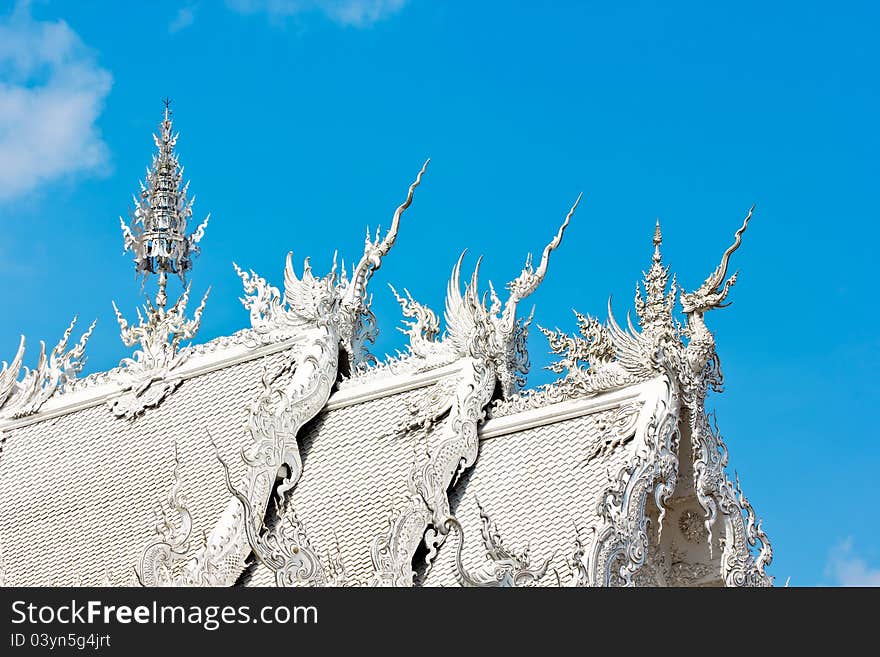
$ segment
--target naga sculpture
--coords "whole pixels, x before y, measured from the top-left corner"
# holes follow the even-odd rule
[[[423,540],[429,551],[427,559],[430,564],[450,531],[450,513],[447,491],[460,475],[476,461],[478,450],[478,427],[484,416],[484,410],[498,387],[502,396],[508,397],[521,387],[529,365],[525,346],[530,319],[523,320],[515,316],[518,304],[535,291],[545,277],[551,252],[557,248],[580,200],[579,196],[553,239],[545,248],[539,266],[534,270],[530,255],[520,275],[508,285],[509,297],[504,306],[490,285],[488,308],[478,290],[479,261],[462,296],[460,284],[460,271],[463,255],[454,267],[447,290],[445,316],[447,331],[440,341],[431,339],[437,334],[436,316],[408,297],[402,305],[417,320],[410,328],[413,339],[409,347],[416,355],[429,359],[438,352],[444,352],[460,362],[459,373],[432,386],[412,409],[413,419],[399,430],[424,430],[434,445],[417,458],[410,471],[408,481],[409,496],[392,515],[388,531],[375,539],[372,547],[373,585],[410,586],[413,582],[413,556]],[[437,427],[437,422],[448,414],[447,420]]]
[[[281,366],[263,375],[263,392],[249,410],[248,429],[253,441],[241,451],[247,473],[206,539],[204,560],[192,564],[185,580],[231,586],[243,568],[246,557],[252,552],[241,495],[249,501],[252,529],[258,532],[278,479],[277,494],[280,498],[297,483],[303,471],[296,436],[304,424],[316,416],[325,405],[340,374],[340,352],[347,357],[349,368],[357,370],[371,361],[366,345],[375,338],[375,324],[367,291],[369,281],[395,243],[403,213],[410,205],[428,165],[427,160],[408,190],[407,199],[395,210],[390,227],[382,239],[378,230],[373,240],[368,230],[363,254],[349,279],[344,269],[337,277],[335,261],[330,274],[315,278],[307,259],[302,277],[296,276],[290,254],[286,262],[283,302],[279,292],[254,273],[247,273],[235,266],[250,297],[243,300],[251,315],[257,339],[268,341],[297,336]]]
[[[706,515],[705,522],[711,550],[712,528],[720,512],[723,518],[725,540],[723,544],[722,569],[727,585],[769,586],[772,581],[764,571],[773,558],[769,540],[755,519],[752,507],[730,480],[724,472],[728,462],[727,450],[718,431],[712,427],[705,409],[705,402],[709,387],[720,392],[723,378],[713,336],[704,322],[704,313],[725,306],[724,302],[737,277],[736,272],[725,280],[731,255],[739,248],[754,210],[753,205],[735,234],[733,243],[723,254],[720,264],[698,289],[690,293],[681,292],[681,303],[687,322],[684,333],[690,339],[684,350],[685,367],[681,368],[681,381],[689,423],[694,460],[695,494]],[[760,547],[756,557],[751,552],[759,543]]]
[[[717,359],[714,336],[708,329],[704,320],[705,313],[714,309],[726,307],[724,302],[730,290],[736,282],[738,271],[725,280],[731,255],[740,247],[743,235],[753,214],[754,205],[749,210],[740,228],[736,231],[733,244],[724,252],[720,264],[698,289],[690,293],[686,293],[682,290],[680,297],[682,310],[687,319],[686,335],[689,339],[685,352],[685,359],[692,375],[700,375],[710,360]]]
[[[620,328],[609,305],[609,321],[605,324],[576,313],[581,334],[574,337],[541,328],[549,340],[551,351],[563,357],[550,368],[566,376],[532,396],[557,400],[593,394],[657,379],[654,408],[646,408],[637,424],[635,459],[621,469],[596,510],[603,521],[588,549],[578,538],[572,582],[579,585],[607,585],[615,581],[632,585],[635,572],[644,564],[649,547],[645,503],[648,492],[653,491],[659,514],[658,535],[662,528],[667,502],[677,489],[680,413],[686,416],[690,430],[696,497],[705,512],[710,551],[712,543],[711,529],[720,512],[724,519],[724,550],[721,567],[727,585],[771,585],[765,570],[773,556],[770,544],[747,501],[725,475],[727,452],[719,433],[711,427],[704,405],[709,387],[720,391],[721,375],[714,337],[705,324],[704,313],[722,306],[737,274],[725,279],[731,254],[738,249],[754,208],[750,209],[732,244],[725,252],[718,267],[695,292],[679,294],[686,325],[683,329],[673,318],[676,290],[674,279],[667,294],[668,269],[663,267],[659,249],[662,239],[658,221],[654,237],[655,250],[652,265],[645,275],[645,296],[637,285],[635,303],[640,327]],[[760,544],[758,555],[751,553]]]

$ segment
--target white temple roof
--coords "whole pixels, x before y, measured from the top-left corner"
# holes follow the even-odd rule
[[[68,335],[32,372],[22,369],[24,346],[0,375],[0,570],[6,584],[285,585],[404,585],[451,586],[674,584],[766,585],[772,551],[748,501],[725,473],[726,447],[705,411],[706,393],[720,382],[719,361],[704,315],[722,304],[737,276],[725,279],[730,256],[740,245],[751,211],[717,269],[695,292],[679,294],[661,260],[659,223],[654,236],[654,258],[636,297],[636,326],[578,316],[580,336],[545,330],[560,379],[537,390],[523,390],[528,364],[526,338],[531,319],[518,316],[518,304],[541,284],[577,203],[546,247],[536,268],[529,259],[502,301],[492,288],[481,294],[477,270],[461,290],[461,259],[451,271],[442,330],[438,314],[407,295],[399,295],[409,342],[405,355],[378,362],[367,351],[376,331],[368,284],[391,250],[426,166],[422,168],[384,236],[367,237],[363,256],[353,269],[315,276],[307,262],[301,276],[286,262],[283,292],[253,272],[240,271],[252,327],[203,345],[181,346],[195,336],[207,294],[191,319],[186,315],[189,290],[169,308],[165,275],[189,271],[204,224],[191,236],[184,235],[192,204],[185,200],[167,111],[157,158],[138,206],[137,221],[124,232],[139,271],[158,279],[158,292],[132,325],[117,311],[123,341],[139,349],[116,369],[77,380],[88,335],[68,348]],[[156,196],[159,183],[177,188],[178,200]],[[158,246],[182,241],[189,246],[157,255]],[[681,302],[685,326],[672,315]]]

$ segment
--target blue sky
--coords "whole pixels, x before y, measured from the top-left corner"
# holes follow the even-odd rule
[[[213,214],[192,278],[194,297],[213,285],[199,338],[206,340],[247,325],[232,260],[281,284],[284,254],[311,255],[316,270],[325,271],[335,248],[350,261],[360,253],[365,225],[386,224],[425,157],[433,159],[397,242],[372,285],[381,331],[377,353],[401,347],[398,308],[385,284],[408,287],[416,298],[440,309],[449,272],[462,247],[485,256],[482,276],[501,284],[519,273],[525,253],[541,249],[579,192],[585,197],[534,301],[537,324],[575,330],[571,308],[603,317],[609,293],[620,316],[632,307],[633,285],[650,263],[654,219],[663,221],[664,258],[686,288],[695,288],[715,266],[750,204],[758,208],[733,265],[742,270],[728,309],[710,314],[726,378],[726,392],[710,398],[735,467],[773,542],[778,584],[880,584],[880,538],[875,507],[880,496],[877,377],[880,354],[874,249],[880,240],[878,209],[878,6],[851,2],[832,11],[827,3],[677,3],[674,10],[649,2],[441,3],[413,0],[205,0],[191,3],[40,2],[0,4],[0,284],[4,290],[0,358],[10,359],[23,332],[33,361],[39,339],[54,343],[74,314],[99,324],[88,346],[88,371],[113,367],[124,355],[110,301],[131,318],[140,292],[118,228],[153,152],[150,135],[161,117],[161,98],[172,97],[181,158],[197,198],[195,215]],[[548,381],[546,343],[536,330],[530,338],[534,384]]]

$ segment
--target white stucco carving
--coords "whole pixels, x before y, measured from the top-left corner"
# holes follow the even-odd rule
[[[273,340],[296,333],[298,341],[281,367],[263,375],[263,393],[250,407],[248,427],[252,442],[241,452],[248,469],[244,481],[238,486],[207,538],[205,562],[196,564],[187,577],[199,582],[208,577],[212,583],[231,585],[242,570],[246,557],[254,549],[264,550],[256,540],[277,478],[282,478],[276,492],[280,499],[296,484],[302,474],[302,465],[297,438],[299,430],[325,406],[339,374],[339,353],[345,353],[354,370],[371,361],[366,347],[374,338],[374,319],[369,307],[368,283],[396,241],[402,215],[408,207],[427,167],[426,161],[408,191],[406,199],[395,211],[389,229],[383,238],[378,232],[373,240],[368,232],[363,254],[349,278],[344,270],[337,276],[335,260],[330,273],[323,277],[315,277],[307,260],[301,278],[295,274],[290,254],[286,262],[283,306],[280,293],[255,274],[246,274],[236,266],[249,296],[242,301],[251,313],[255,338],[261,341]],[[241,498],[249,500],[248,516],[254,526],[248,526]]]
[[[8,364],[4,361],[0,370],[0,420],[21,418],[35,413],[57,392],[69,387],[85,364],[85,346],[94,329],[96,321],[92,323],[77,343],[68,349],[68,341],[78,319],[74,318],[59,341],[47,356],[44,342],[40,342],[40,352],[36,366],[32,369],[23,366],[25,350],[25,337],[21,337],[18,349],[12,361]]]
[[[632,584],[632,576],[644,562],[648,547],[644,506],[647,493],[653,490],[662,525],[666,501],[673,495],[678,475],[678,416],[684,411],[689,423],[697,499],[704,510],[708,542],[711,548],[712,528],[720,513],[724,530],[723,577],[728,585],[770,585],[772,580],[764,572],[772,557],[770,544],[747,501],[724,474],[728,454],[719,433],[711,427],[704,403],[709,388],[717,389],[722,379],[714,338],[703,320],[704,312],[720,307],[736,279],[736,274],[725,281],[729,258],[741,243],[752,209],[735,235],[734,244],[725,251],[720,265],[696,292],[679,295],[687,323],[683,328],[672,317],[677,294],[674,280],[667,294],[668,269],[663,266],[659,248],[662,240],[658,221],[654,237],[655,251],[651,267],[645,276],[644,293],[637,286],[635,303],[640,327],[620,328],[609,309],[609,322],[604,325],[589,317],[577,314],[581,336],[570,337],[559,332],[542,329],[549,339],[552,352],[563,356],[552,368],[567,375],[541,392],[544,397],[566,398],[611,389],[659,375],[663,390],[634,462],[624,466],[599,509],[607,523],[593,540],[592,552],[586,551],[584,567],[577,572],[578,584],[609,584],[617,576],[625,584]],[[751,550],[757,546],[761,548],[756,555]]]
[[[771,545],[737,478],[727,476],[727,445],[705,409],[709,389],[721,391],[720,359],[705,314],[723,305],[738,276],[727,272],[753,214],[749,211],[717,267],[695,291],[681,291],[662,260],[660,226],[655,226],[653,259],[634,295],[635,318],[619,323],[609,304],[606,322],[576,312],[578,335],[541,328],[557,361],[549,366],[560,378],[536,389],[524,389],[530,362],[526,343],[532,318],[519,315],[519,304],[539,287],[581,197],[574,203],[535,266],[530,256],[504,295],[479,289],[479,262],[462,285],[463,253],[449,277],[443,316],[415,300],[406,288],[390,288],[401,307],[407,344],[397,355],[380,360],[369,352],[378,331],[367,286],[397,240],[401,220],[428,165],[422,167],[386,231],[367,232],[362,255],[351,269],[333,262],[328,274],[316,274],[307,258],[299,273],[287,255],[283,288],[233,263],[244,289],[250,327],[201,345],[184,345],[197,335],[208,293],[189,317],[190,286],[186,282],[208,220],[188,233],[193,206],[175,151],[177,140],[167,107],[155,141],[157,150],[129,222],[121,221],[125,249],[133,253],[135,268],[155,289],[131,325],[113,303],[123,343],[136,350],[116,368],[77,380],[93,325],[69,348],[73,323],[49,354],[43,346],[35,369],[24,368],[24,338],[11,363],[0,368],[0,466],[13,449],[17,473],[42,460],[38,452],[17,449],[49,433],[57,446],[97,426],[110,440],[125,435],[127,456],[139,457],[149,419],[136,419],[175,394],[154,419],[184,424],[198,412],[219,430],[224,449],[240,448],[243,466],[235,477],[221,460],[226,487],[218,492],[203,470],[183,473],[176,455],[172,484],[158,514],[153,537],[124,548],[143,586],[220,586],[272,580],[279,586],[454,585],[476,587],[552,585],[577,586],[770,586]],[[68,584],[83,572],[89,583],[112,584],[133,573],[129,562],[55,569],[44,581]],[[341,533],[314,510],[327,508],[320,489],[328,478],[349,505],[334,520],[358,529]],[[0,549],[0,583],[28,583],[38,565],[23,570]],[[499,534],[527,541],[552,524],[537,560],[504,544]],[[475,554],[476,518],[463,512],[470,495],[488,498],[494,521],[477,501],[483,553]],[[185,478],[189,495],[215,503],[215,517],[194,518],[182,493]],[[171,274],[185,282],[179,298],[170,304],[166,285]],[[317,493],[298,483],[310,472],[321,473]],[[311,449],[304,461],[299,444],[307,424]],[[545,494],[558,515],[541,515]],[[3,545],[20,537],[6,526]],[[338,410],[361,404],[357,413],[332,415]],[[554,472],[574,474],[557,487]],[[251,556],[257,563],[245,578],[240,577]],[[81,484],[75,495],[94,500]],[[121,491],[100,489],[105,499]],[[6,479],[5,496],[16,494]],[[117,457],[100,452],[105,464]],[[427,563],[413,564],[421,551]]]
[[[411,424],[400,429],[430,432],[433,446],[417,456],[408,479],[409,496],[393,514],[388,532],[377,537],[372,546],[375,585],[410,586],[413,582],[413,556],[424,539],[430,564],[449,533],[451,515],[447,492],[461,474],[476,462],[479,446],[478,427],[485,417],[485,409],[498,385],[505,398],[511,395],[524,383],[523,375],[529,370],[525,342],[530,319],[522,320],[515,315],[519,302],[535,291],[545,277],[551,252],[557,248],[579,202],[579,196],[555,236],[545,248],[538,268],[534,269],[529,256],[520,275],[508,285],[509,297],[503,305],[490,284],[488,307],[478,291],[479,262],[462,295],[460,281],[461,257],[454,267],[447,290],[445,314],[446,332],[440,341],[429,340],[428,336],[437,334],[434,315],[407,298],[404,313],[417,319],[409,331],[413,353],[428,358],[441,351],[454,354],[461,363],[461,372],[454,381],[441,381],[426,392],[423,402],[415,407]],[[443,423],[437,422],[448,414]]]
[[[543,578],[547,573],[549,562],[548,558],[532,566],[528,547],[521,550],[515,550],[505,546],[494,522],[477,501],[481,523],[481,536],[488,563],[483,564],[476,570],[469,572],[462,562],[462,552],[464,540],[464,532],[458,520],[452,517],[446,523],[459,535],[455,561],[457,579],[462,587],[519,587],[533,585]]]
[[[137,311],[138,325],[129,325],[113,302],[113,307],[119,324],[122,341],[128,347],[139,346],[131,358],[124,358],[121,363],[121,370],[115,377],[122,393],[106,402],[114,415],[132,419],[143,413],[148,408],[156,406],[180,385],[181,379],[176,375],[178,369],[189,356],[189,352],[180,350],[180,341],[192,339],[198,330],[210,290],[206,292],[191,320],[186,317],[186,308],[189,298],[190,289],[188,285],[170,310],[162,306],[155,306],[148,298],[143,312]]]

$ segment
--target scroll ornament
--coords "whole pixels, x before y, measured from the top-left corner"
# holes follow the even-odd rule
[[[481,523],[481,536],[488,563],[483,564],[477,571],[469,572],[463,564],[462,556],[464,541],[464,532],[458,520],[451,516],[447,521],[448,526],[456,532],[459,538],[455,558],[456,575],[462,587],[523,587],[537,584],[547,572],[550,561],[550,557],[536,565],[532,566],[528,547],[520,552],[506,547],[501,538],[494,522],[477,500]]]
[[[283,495],[277,495],[275,513],[278,523],[270,530],[264,528],[262,519],[256,518],[249,497],[237,490],[231,480],[228,466],[221,459],[227,488],[241,503],[244,514],[244,525],[248,543],[257,561],[267,567],[274,573],[276,585],[280,587],[319,586],[341,587],[351,584],[338,550],[334,558],[325,565],[311,546],[302,523],[297,517],[289,501],[285,501]]]

